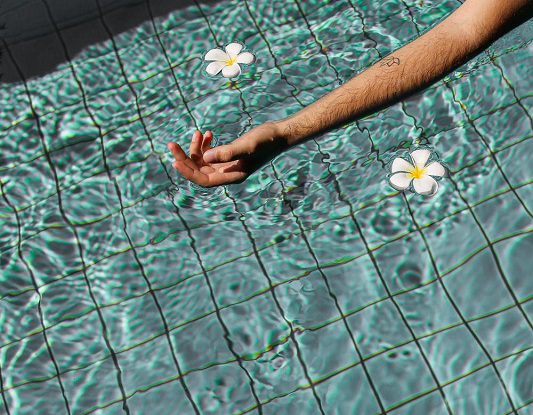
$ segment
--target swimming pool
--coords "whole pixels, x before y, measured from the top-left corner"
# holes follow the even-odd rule
[[[205,190],[189,184],[173,171],[166,143],[174,139],[187,148],[194,129],[213,129],[217,142],[229,142],[253,126],[295,112],[425,30],[460,5],[455,1],[361,1],[243,1],[193,5],[157,17],[155,0],[141,4],[147,19],[129,30],[115,32],[102,11],[94,22],[107,39],[71,53],[68,28],[54,35],[66,58],[52,71],[27,79],[10,47],[3,48],[3,64],[23,81],[3,81],[0,90],[1,163],[0,234],[0,414],[89,414],[245,414],[526,414],[531,410],[532,284],[527,265],[532,246],[532,178],[527,156],[532,152],[531,23],[524,24],[489,51],[412,98],[287,151],[241,184]],[[453,172],[433,199],[396,192],[387,182],[386,163],[416,142],[431,147]],[[242,73],[236,86],[204,75],[203,53],[232,41],[243,41],[258,59]],[[51,7],[52,26],[58,26]]]

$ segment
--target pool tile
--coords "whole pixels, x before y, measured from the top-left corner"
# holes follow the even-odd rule
[[[434,392],[418,397],[414,397],[414,399],[394,410],[394,415],[411,415],[416,414],[439,415],[444,415],[449,414],[442,396],[439,392]]]
[[[531,366],[531,359],[532,355],[531,350],[525,350],[517,353],[512,357],[507,358],[496,363],[496,366],[501,374],[503,380],[506,384],[510,395],[514,403],[516,408],[523,406],[528,402],[530,393],[530,387],[532,379]],[[519,414],[524,414],[528,411],[518,411]]]
[[[489,362],[488,357],[483,353],[481,345],[476,340],[466,327],[462,325],[432,335],[420,340],[421,346],[428,358],[441,384],[449,382],[467,372]]]
[[[193,372],[187,375],[185,379],[195,402],[202,413],[208,414],[231,413],[240,412],[255,404],[255,402],[250,385],[250,381],[245,372],[237,363],[229,363],[222,365],[215,366],[199,371]]]
[[[527,162],[522,162],[523,155],[530,154],[533,150],[533,139],[529,138],[529,139],[513,146],[498,153],[496,157],[499,162],[504,174],[510,182],[511,186],[515,187],[532,181],[533,177]]]
[[[11,401],[10,410],[14,410],[31,413],[36,407],[41,408],[45,408],[53,413],[64,413],[66,410],[66,405],[57,379],[53,379],[45,382],[30,383],[5,394],[9,397],[11,394],[12,399],[8,398],[8,402]],[[17,402],[16,405],[13,401]]]
[[[63,322],[47,330],[47,335],[57,363],[61,372],[71,369],[84,367],[89,363],[98,361],[107,358],[110,354],[104,339],[102,325],[96,312],[91,313],[76,319]],[[108,336],[111,334],[108,329]]]
[[[246,302],[221,310],[220,316],[227,326],[234,350],[238,355],[250,357],[261,351],[268,350],[271,346],[287,336],[289,332],[288,325],[284,320],[276,304],[269,293],[265,293]],[[250,324],[251,320],[255,324]]]
[[[466,377],[459,380],[444,388],[453,413],[492,413],[507,413],[510,409],[510,407],[500,383],[494,373],[493,368],[489,366],[470,374],[465,371]]]
[[[89,366],[62,374],[61,379],[64,386],[66,396],[69,402],[72,412],[77,412],[104,405],[116,400],[121,400],[121,396],[119,386],[117,380],[117,372],[115,367],[111,358],[106,359],[95,363]],[[122,406],[122,400],[119,405]]]
[[[316,385],[316,391],[321,400],[325,413],[344,414],[352,413],[360,415],[367,415],[379,413],[379,407],[376,399],[361,365],[357,365],[339,373],[332,373],[330,378]],[[357,394],[352,392],[357,390]]]
[[[470,324],[485,346],[493,359],[497,359],[529,347],[533,340],[533,335],[524,315],[528,315],[525,311],[521,311],[516,306],[503,312],[474,322]]]
[[[86,283],[81,272],[52,283],[40,288],[41,302],[41,306],[43,314],[43,319],[47,327],[70,319],[74,319],[93,311],[95,308],[90,296]]]
[[[517,236],[507,240],[502,241],[494,245],[494,248],[505,276],[517,298],[521,300],[528,298],[533,291],[533,282],[531,278],[524,277],[529,273],[528,263],[527,259],[530,255],[533,249],[533,235],[529,234]]]
[[[223,329],[218,320],[216,315],[212,315],[198,320],[172,331],[171,336],[176,348],[178,355],[178,360],[183,371],[188,372],[195,369],[200,369],[208,366],[214,363],[221,363],[235,360],[234,356],[229,349],[227,340]]]
[[[4,324],[0,337],[0,347],[17,340],[27,337],[31,333],[35,333],[42,330],[40,319],[37,306],[37,294],[32,290],[13,297],[6,297],[0,300],[0,315],[3,321],[18,321],[18,324]],[[21,314],[25,318],[20,319]],[[40,333],[35,336],[41,336]]]
[[[39,285],[50,281],[62,275],[66,275],[81,269],[82,263],[73,231],[66,227],[61,228],[51,228],[21,243],[22,254],[28,265],[32,270],[36,280]]]
[[[317,401],[309,388],[305,390],[296,392],[295,394],[291,394],[290,397],[282,397],[281,399],[270,402],[264,406],[263,411],[264,415],[274,415],[282,413],[283,411],[287,411],[287,413],[297,413],[300,411],[303,413],[311,414],[319,411]]]
[[[420,353],[414,344],[410,344],[397,349],[393,356],[389,355],[382,356],[372,359],[367,362],[367,367],[370,375],[382,399],[383,403],[386,408],[396,405],[405,400],[436,387],[436,385]]]
[[[391,293],[401,292],[407,290],[413,290],[434,280],[436,276],[429,257],[427,250],[419,233],[413,233],[397,241],[389,243],[375,252],[375,256],[378,266],[386,285]]]
[[[347,318],[348,323],[354,336],[362,355],[367,358],[377,353],[396,347],[396,346],[413,340],[397,309],[390,299],[370,306],[355,313]],[[394,356],[398,354],[394,348],[389,354],[387,351],[386,355]]]
[[[257,393],[260,401],[265,401],[280,397],[295,390],[301,385],[308,384],[301,364],[299,360],[294,342],[288,336],[284,342],[275,346],[270,350],[254,356],[253,359],[243,361],[243,364],[254,380]],[[295,335],[298,342],[300,334],[298,331]]]
[[[174,362],[172,355],[175,351],[170,349],[169,342],[165,336],[162,336],[118,355],[118,362],[122,372],[122,378],[126,394],[130,395],[136,392],[142,391],[151,385],[166,381],[178,375],[178,370]],[[176,389],[181,389],[181,385],[177,381],[173,383]],[[145,369],[150,366],[150,370]]]
[[[434,331],[460,322],[460,318],[455,311],[452,305],[438,281],[434,283],[397,296],[396,300],[399,305],[406,320],[416,335],[418,337]]]
[[[164,327],[162,318],[152,295],[145,295],[140,297],[131,299],[109,307],[102,308],[101,311],[108,327],[114,327],[114,330],[109,330],[108,335],[112,347],[117,351],[128,349],[143,342],[158,336],[162,336],[164,332]],[[142,315],[144,319],[134,318],[131,316],[139,316]]]
[[[297,340],[299,344],[303,359],[306,364],[309,375],[314,382],[316,382],[332,373],[359,361],[354,344],[346,327],[342,320],[314,330],[308,330],[298,335]],[[329,353],[332,349],[336,350],[336,353]]]

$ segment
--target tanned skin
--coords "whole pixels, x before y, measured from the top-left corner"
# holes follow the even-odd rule
[[[258,169],[286,150],[319,135],[392,105],[429,86],[486,48],[498,38],[533,16],[533,0],[466,0],[462,5],[436,26],[413,41],[380,60],[342,85],[296,113],[284,119],[270,121],[254,128],[228,144],[211,147],[213,132],[208,130],[203,134],[198,130],[193,134],[189,157],[175,141],[167,144],[175,159],[173,165],[183,177],[203,187],[209,187],[242,182]]]

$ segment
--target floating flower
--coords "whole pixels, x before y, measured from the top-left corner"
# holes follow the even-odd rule
[[[244,45],[237,43],[230,43],[225,48],[225,52],[220,49],[212,49],[206,53],[204,60],[209,61],[213,61],[206,68],[207,73],[211,75],[217,75],[222,69],[222,75],[225,77],[230,78],[238,76],[241,72],[240,64],[251,64],[255,58],[253,54],[249,52],[240,53]]]
[[[389,179],[391,184],[395,189],[403,191],[410,187],[412,183],[415,192],[423,195],[430,196],[435,194],[438,189],[438,184],[434,177],[441,177],[446,174],[446,170],[444,166],[437,161],[433,161],[426,165],[431,154],[429,150],[425,149],[419,149],[410,153],[411,163],[399,157],[394,160],[391,166],[391,175]]]

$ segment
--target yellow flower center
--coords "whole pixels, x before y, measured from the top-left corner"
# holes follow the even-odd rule
[[[226,61],[226,63],[229,67],[230,66],[234,64],[237,60],[237,57],[234,57],[229,59]]]
[[[410,174],[413,179],[420,179],[424,175],[426,170],[425,168],[421,168],[417,166],[416,166],[408,172],[410,173]]]

